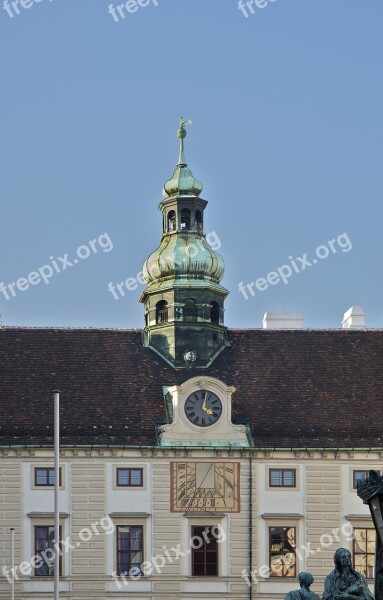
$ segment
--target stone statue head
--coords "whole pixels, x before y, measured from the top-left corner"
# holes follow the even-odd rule
[[[338,548],[340,549],[337,549],[334,555],[334,563],[337,571],[341,570],[345,567],[351,567],[352,563],[351,560],[351,554],[348,549],[342,548]]]
[[[298,576],[298,580],[301,587],[309,588],[312,584],[314,581],[314,579],[311,573],[305,572],[300,572]]]

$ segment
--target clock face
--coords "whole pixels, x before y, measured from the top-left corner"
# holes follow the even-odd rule
[[[174,462],[171,466],[172,495],[171,504],[171,512],[195,512],[202,511],[213,512],[217,511],[224,512],[236,512],[240,511],[239,498],[239,463],[227,462]]]
[[[185,403],[185,414],[189,421],[195,425],[201,427],[207,427],[216,423],[222,414],[222,403],[218,396],[212,392],[207,390],[199,390],[189,395]]]

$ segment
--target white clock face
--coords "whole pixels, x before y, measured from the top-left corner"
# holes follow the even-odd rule
[[[216,423],[222,415],[222,403],[218,396],[209,390],[199,390],[189,395],[185,403],[185,413],[188,420],[195,425],[201,427],[208,427]]]

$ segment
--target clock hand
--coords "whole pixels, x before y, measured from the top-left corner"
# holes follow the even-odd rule
[[[213,412],[210,408],[209,410],[206,406],[207,392],[206,390],[204,401],[202,405],[202,410],[208,414],[209,415],[213,415]]]

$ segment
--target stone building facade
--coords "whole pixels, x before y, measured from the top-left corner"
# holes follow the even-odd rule
[[[325,575],[333,568],[333,554],[340,545],[351,549],[355,566],[373,583],[374,533],[368,510],[356,496],[355,481],[372,469],[382,471],[383,332],[363,329],[309,331],[301,329],[232,330],[224,324],[224,302],[228,292],[221,286],[223,259],[207,245],[203,225],[206,202],[200,198],[202,186],[187,167],[183,146],[186,123],[180,123],[180,157],[172,179],[165,184],[162,203],[163,229],[160,245],[144,265],[147,287],[141,299],[146,309],[144,330],[0,328],[0,569],[0,598],[9,598],[10,528],[15,530],[16,599],[44,600],[53,596],[53,554],[53,388],[61,389],[60,523],[62,544],[60,552],[60,597],[70,600],[131,598],[135,600],[235,600],[281,598],[297,586],[296,577],[303,569],[315,574],[314,590],[321,592]]]

